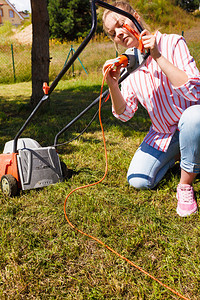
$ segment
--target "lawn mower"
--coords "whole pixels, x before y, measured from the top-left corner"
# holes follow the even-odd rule
[[[64,180],[67,170],[66,165],[60,161],[57,151],[57,138],[92,107],[99,102],[99,97],[92,102],[88,107],[66,126],[56,135],[53,146],[41,147],[38,142],[30,138],[20,138],[20,137],[27,126],[35,115],[42,104],[48,100],[50,95],[66,72],[72,65],[89,42],[96,31],[97,22],[96,9],[96,4],[102,7],[123,15],[129,18],[135,25],[140,33],[143,29],[141,26],[132,15],[122,10],[102,1],[94,0],[89,1],[91,5],[92,23],[90,32],[70,59],[49,87],[45,82],[43,86],[44,95],[23,125],[13,140],[9,141],[5,144],[3,152],[0,156],[0,176],[2,193],[8,196],[16,196],[20,189],[27,190],[44,187]],[[149,53],[143,55],[138,49],[134,48],[126,50],[125,54],[128,60],[128,64],[122,73],[119,84],[132,72],[138,69],[145,61],[149,55]],[[102,96],[102,100],[105,100],[109,93],[107,89]]]

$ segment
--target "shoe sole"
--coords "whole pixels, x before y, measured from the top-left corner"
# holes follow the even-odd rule
[[[188,212],[182,211],[181,210],[177,208],[176,211],[178,215],[182,217],[186,217],[192,214],[198,213],[198,209],[196,209],[193,211]]]

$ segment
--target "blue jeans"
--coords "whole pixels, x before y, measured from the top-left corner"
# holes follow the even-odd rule
[[[144,142],[140,146],[136,152],[130,164],[127,175],[127,178],[130,185],[136,188],[143,189],[150,189],[156,186],[170,168],[174,166],[176,158],[180,153],[181,160],[180,161],[180,167],[184,170],[190,173],[200,173],[200,105],[193,105],[186,109],[183,113],[179,121],[178,126],[179,131],[176,131],[166,152],[162,152],[155,149]]]

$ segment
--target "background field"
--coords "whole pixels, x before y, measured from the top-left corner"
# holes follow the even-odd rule
[[[67,181],[39,190],[22,191],[16,198],[5,198],[0,191],[0,299],[114,299],[145,299],[158,300],[181,299],[94,241],[74,231],[68,224],[64,216],[63,207],[66,196],[74,188],[97,181],[102,178],[105,168],[104,152],[101,132],[98,117],[79,139],[58,148],[59,156],[66,164],[70,170],[70,177]],[[101,184],[79,191],[71,195],[67,203],[67,214],[71,222],[80,229],[96,237],[189,299],[198,300],[200,287],[200,227],[198,214],[185,218],[180,218],[176,213],[176,189],[180,175],[178,162],[154,190],[140,191],[130,188],[126,180],[126,173],[132,156],[148,131],[150,121],[145,111],[141,107],[129,123],[121,123],[112,116],[110,100],[102,107],[102,119],[105,132],[108,155],[108,174]],[[109,42],[92,41],[80,59],[88,71],[87,75],[77,61],[75,68],[75,76],[68,75],[67,80],[61,81],[52,95],[49,103],[45,104],[23,134],[23,137],[30,137],[36,140],[43,146],[53,145],[56,133],[73,119],[99,95],[102,81],[101,66],[107,58],[115,56],[115,50]],[[5,142],[13,139],[31,111],[29,103],[31,92],[31,81],[13,84],[0,84],[0,150],[2,153]],[[77,136],[88,124],[98,109],[97,105],[77,122],[60,138],[59,142],[65,142]],[[189,34],[188,45],[200,68],[200,47],[199,36],[194,38],[198,25],[184,33]],[[198,203],[200,199],[200,181],[197,177],[194,186]],[[62,53],[65,46],[59,44],[56,52]],[[58,72],[55,70],[52,77]]]

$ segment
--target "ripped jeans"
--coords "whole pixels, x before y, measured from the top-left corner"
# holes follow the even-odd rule
[[[154,188],[165,175],[169,168],[173,167],[175,163],[175,158],[180,154],[181,159],[180,162],[180,167],[184,170],[190,173],[200,173],[200,105],[193,105],[186,109],[183,113],[179,121],[178,126],[179,131],[176,131],[166,152],[162,152],[143,142],[138,149],[133,157],[128,170],[127,177],[129,184],[134,187],[140,189],[149,189]]]

